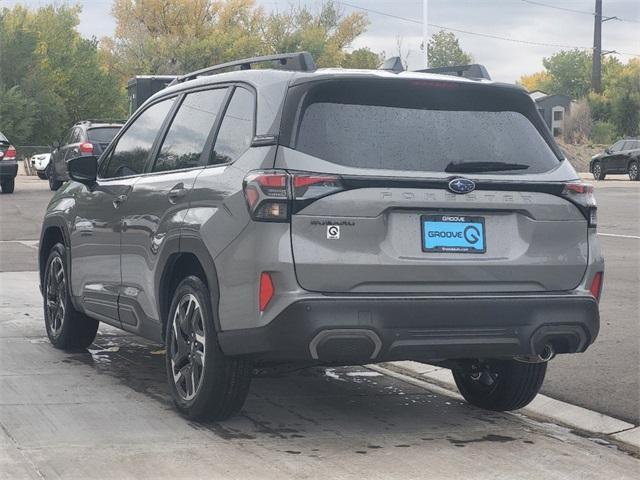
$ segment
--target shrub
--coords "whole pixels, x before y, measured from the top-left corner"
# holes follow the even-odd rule
[[[592,128],[591,133],[591,141],[595,144],[611,144],[615,140],[617,136],[616,129],[614,124],[610,122],[601,122],[595,122]]]

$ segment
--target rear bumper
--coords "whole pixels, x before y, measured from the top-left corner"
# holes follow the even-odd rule
[[[294,302],[265,327],[220,332],[219,339],[222,350],[229,355],[253,355],[264,361],[314,361],[349,364],[399,360],[431,361],[448,359],[509,357],[539,354],[546,344],[552,344],[557,353],[583,352],[596,339],[599,329],[598,303],[591,296],[568,294],[563,295],[511,296],[490,297],[486,296],[419,297],[412,298],[382,297],[325,297]]]
[[[18,169],[18,165],[17,160],[0,160],[0,177],[6,177],[13,178],[17,176]]]

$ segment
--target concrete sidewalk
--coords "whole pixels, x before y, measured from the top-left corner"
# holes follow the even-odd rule
[[[176,414],[171,405],[165,379],[162,347],[105,327],[89,351],[66,353],[53,349],[45,337],[36,272],[0,273],[0,478],[100,478],[205,478],[238,479],[329,478],[388,479],[392,478],[561,479],[637,478],[640,460],[596,439],[587,439],[564,428],[514,415],[481,411],[440,392],[436,386],[430,389],[361,367],[304,369],[284,375],[262,371],[254,380],[248,400],[241,414],[228,422],[206,425],[193,424]]]

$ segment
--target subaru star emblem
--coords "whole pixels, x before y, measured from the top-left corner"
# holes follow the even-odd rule
[[[449,182],[448,187],[451,192],[458,194],[466,194],[472,192],[475,188],[475,184],[472,180],[464,178],[455,178]]]

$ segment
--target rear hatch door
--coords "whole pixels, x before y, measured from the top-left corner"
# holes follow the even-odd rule
[[[291,220],[291,236],[296,275],[302,288],[325,293],[455,293],[567,291],[578,286],[585,272],[587,263],[587,220],[579,208],[561,195],[564,186],[560,178],[575,179],[575,172],[561,158],[527,95],[514,89],[453,82],[394,80],[350,80],[302,86],[304,93],[294,92],[287,100],[299,102],[298,119],[284,140],[290,142],[279,150],[275,166],[294,172],[313,172],[335,175],[337,179],[315,184],[300,182]]]

